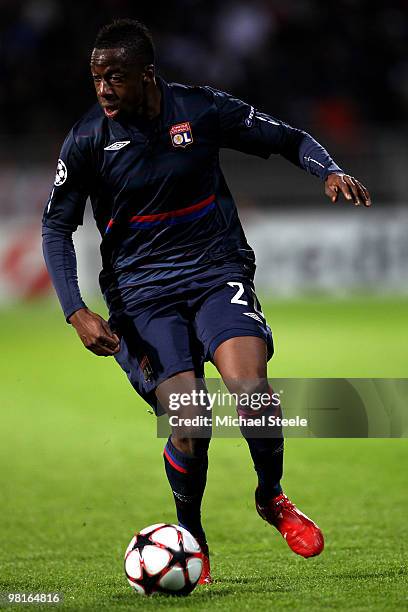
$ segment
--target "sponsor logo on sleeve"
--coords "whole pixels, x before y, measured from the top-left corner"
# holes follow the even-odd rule
[[[179,124],[173,125],[170,129],[170,133],[171,141],[174,147],[185,147],[193,143],[193,139],[191,127],[189,122],[185,122]]]

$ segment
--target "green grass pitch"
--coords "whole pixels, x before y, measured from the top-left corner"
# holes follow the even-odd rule
[[[134,531],[154,522],[175,520],[171,496],[164,474],[161,454],[164,441],[155,438],[155,419],[134,392],[114,360],[95,357],[85,350],[58,310],[46,303],[0,311],[1,330],[0,529],[0,592],[63,592],[62,610],[169,610],[173,611],[244,610],[396,610],[408,608],[406,554],[408,538],[408,440],[287,440],[284,487],[296,504],[320,524],[326,536],[326,549],[318,559],[305,560],[292,554],[283,539],[257,516],[253,502],[255,478],[245,443],[239,439],[215,439],[211,445],[208,487],[204,503],[205,524],[212,552],[214,586],[198,588],[185,599],[164,597],[142,598],[132,593],[123,574],[123,552]],[[270,364],[270,376],[361,377],[406,377],[408,373],[408,300],[366,299],[334,302],[321,299],[263,304],[274,333],[277,353]]]

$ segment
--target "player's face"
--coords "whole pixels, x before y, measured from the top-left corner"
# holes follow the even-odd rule
[[[145,100],[146,87],[154,80],[153,67],[144,67],[127,59],[123,49],[94,49],[91,58],[91,70],[98,100],[108,118],[115,118],[119,113],[129,115],[142,113]]]

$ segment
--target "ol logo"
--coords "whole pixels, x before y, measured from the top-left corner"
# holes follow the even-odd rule
[[[172,143],[174,147],[185,147],[193,142],[192,132],[191,127],[189,122],[185,122],[179,124],[173,125],[170,129],[170,135]]]

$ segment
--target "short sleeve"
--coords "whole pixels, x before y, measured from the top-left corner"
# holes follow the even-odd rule
[[[43,215],[43,225],[51,228],[69,232],[75,231],[83,222],[84,211],[87,198],[90,192],[90,169],[85,157],[78,147],[72,131],[71,131],[63,144],[57,164],[54,184]]]

